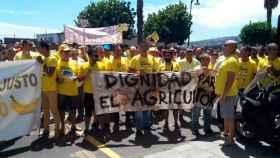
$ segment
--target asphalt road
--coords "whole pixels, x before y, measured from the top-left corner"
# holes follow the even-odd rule
[[[231,147],[224,147],[220,144],[224,143],[218,134],[210,136],[205,136],[201,128],[200,132],[202,136],[198,137],[192,135],[190,128],[190,113],[186,113],[184,117],[186,122],[182,124],[181,130],[174,130],[172,116],[170,119],[170,131],[163,131],[163,122],[152,126],[152,131],[150,134],[140,137],[135,137],[135,128],[131,131],[127,131],[124,125],[122,125],[119,132],[113,132],[109,138],[105,140],[97,133],[91,133],[90,136],[84,137],[82,132],[78,133],[82,136],[68,136],[58,141],[43,139],[38,136],[39,131],[34,131],[28,136],[19,138],[0,144],[0,157],[31,158],[70,158],[68,157],[77,158],[153,158],[203,158],[221,158],[225,157],[240,158],[249,158],[253,157],[262,158],[275,158],[280,157],[280,153],[278,149],[273,148],[268,145],[263,143],[249,142],[238,140],[235,146]],[[219,132],[218,126],[212,124],[212,128],[215,132]],[[83,123],[78,125],[83,129]]]

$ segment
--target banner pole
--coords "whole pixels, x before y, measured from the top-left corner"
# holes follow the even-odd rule
[[[83,27],[83,45],[85,48],[85,27]]]

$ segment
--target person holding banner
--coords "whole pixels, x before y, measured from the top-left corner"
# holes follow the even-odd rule
[[[138,51],[136,47],[135,46],[131,46],[128,51],[127,51],[125,55],[129,61],[135,56],[138,54]]]
[[[215,87],[215,93],[219,96],[220,108],[221,115],[224,120],[224,129],[225,141],[224,145],[228,146],[229,145],[234,145],[235,125],[234,117],[235,112],[235,108],[237,100],[237,95],[238,91],[236,79],[239,69],[238,65],[238,61],[234,55],[235,55],[237,46],[237,42],[232,40],[230,40],[225,42],[224,49],[224,53],[225,59],[221,64],[216,76]]]
[[[174,59],[173,52],[170,50],[163,50],[163,59],[164,59],[163,63],[160,64],[159,69],[160,72],[166,72],[164,71],[171,72],[179,72],[180,70],[180,66],[177,62],[172,59]],[[178,120],[178,116],[179,114],[178,109],[175,109],[171,111],[173,111],[173,115],[175,124],[175,129],[179,129]],[[169,130],[169,124],[168,120],[169,116],[169,110],[163,110],[164,112],[165,121],[164,130]]]
[[[154,57],[157,65],[158,67],[162,62],[162,58],[159,57],[159,50],[155,47],[150,47],[148,51],[149,54]]]
[[[36,59],[39,55],[38,53],[34,52],[31,51],[33,44],[31,41],[27,40],[23,40],[21,43],[22,47],[22,51],[18,52],[14,57],[14,60],[21,60]]]
[[[200,134],[198,129],[199,123],[199,118],[201,109],[203,109],[204,130],[205,134],[208,135],[214,134],[211,128],[211,112],[215,95],[213,97],[214,89],[214,77],[211,76],[211,70],[209,65],[210,63],[210,56],[207,54],[204,54],[200,55],[201,65],[202,66],[197,66],[194,71],[202,71],[200,72],[199,73],[199,79],[197,87],[196,98],[196,102],[192,110],[192,133],[197,136],[201,135]]]
[[[106,66],[103,62],[99,61],[99,57],[97,53],[97,48],[93,48],[89,47],[87,51],[87,52],[89,58],[89,62],[83,64],[80,69],[79,74],[79,78],[78,76],[79,81],[84,81],[83,88],[84,93],[85,93],[84,97],[85,115],[85,134],[88,134],[89,130],[89,127],[91,120],[92,115],[94,115],[94,117],[93,128],[98,129],[98,123],[97,116],[96,116],[94,103],[92,85],[92,76],[91,78],[92,73],[106,70]]]
[[[64,44],[63,43],[60,47],[60,53],[59,51],[60,58],[58,62],[57,71],[58,92],[59,96],[59,104],[61,119],[61,123],[62,127],[61,132],[62,135],[65,135],[65,121],[64,123],[65,116],[65,112],[69,112],[69,116],[71,124],[72,124],[71,128],[71,132],[75,132],[77,130],[76,126],[76,122],[75,118],[76,114],[76,110],[78,105],[77,97],[79,93],[78,90],[78,81],[77,83],[78,68],[74,61],[71,60],[71,50],[68,45]]]
[[[133,57],[131,61],[130,62],[129,68],[129,72],[141,74],[139,73],[147,73],[156,72],[157,70],[157,64],[153,56],[149,55],[148,52],[149,46],[147,42],[141,42],[143,43],[139,44],[139,48],[140,54]],[[136,113],[135,111],[136,130],[136,136],[142,136],[143,134],[143,129],[144,131],[149,133],[152,121],[151,120],[151,111],[137,111]]]
[[[122,57],[122,47],[121,49],[120,45],[114,45],[113,48],[114,49],[112,58],[109,60],[108,67],[108,71],[117,72],[127,72],[128,70],[128,59],[126,57]],[[111,119],[113,120],[114,124],[113,130],[115,131],[119,131],[119,122],[120,118],[119,117],[119,113],[113,113]],[[130,119],[129,121],[130,116],[128,111],[126,115],[127,116],[126,119],[127,123],[131,121]]]
[[[49,137],[49,132],[50,114],[50,110],[52,113],[54,118],[55,124],[55,138],[59,138],[60,126],[60,121],[61,123],[57,102],[58,98],[57,91],[57,86],[56,79],[57,75],[56,74],[57,60],[50,52],[50,47],[48,43],[47,42],[41,41],[38,46],[39,53],[44,57],[42,60],[41,56],[37,57],[41,59],[38,59],[42,65],[42,99],[43,119],[43,123],[44,131],[43,136],[48,137]]]

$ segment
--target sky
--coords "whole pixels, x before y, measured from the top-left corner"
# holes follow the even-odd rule
[[[43,33],[48,33],[63,32],[63,24],[74,25],[74,21],[82,9],[92,1],[97,1],[95,0],[1,0],[0,11],[0,38],[7,37],[18,37],[33,38],[36,34]],[[257,21],[266,21],[266,11],[263,6],[263,0],[199,0],[200,4],[199,6],[193,5],[193,20],[191,40],[194,41],[227,36],[235,36],[239,34],[242,27],[250,21],[254,22]],[[144,19],[146,19],[148,14],[156,12],[170,4],[178,3],[180,0],[144,0]],[[280,12],[280,6],[273,11],[273,17],[272,22],[275,27],[277,23],[277,18]],[[127,0],[132,3],[132,7],[136,8],[136,0]],[[189,6],[190,0],[181,0]]]

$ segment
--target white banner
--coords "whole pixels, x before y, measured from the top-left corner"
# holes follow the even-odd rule
[[[197,75],[195,73],[187,72],[177,73],[173,72],[155,73],[149,73],[140,75],[128,73],[119,73],[116,72],[112,73],[96,73],[92,75],[93,81],[93,91],[95,103],[95,107],[97,114],[101,114],[118,112],[123,111],[141,111],[146,110],[169,109],[191,109],[195,101],[195,96],[198,79]]]
[[[40,123],[41,97],[41,86],[40,69],[40,65],[34,60],[26,60],[28,61],[4,62],[0,62],[0,126],[0,141],[13,139],[13,138],[26,135],[31,132],[31,130],[39,127]]]
[[[64,27],[65,42],[66,41],[72,43],[74,42],[83,45],[83,44],[88,45],[94,45],[113,44],[121,44],[123,41],[122,33],[121,31],[117,31],[119,30],[117,25],[115,26],[104,27],[98,28],[83,28],[68,26],[68,25]]]

